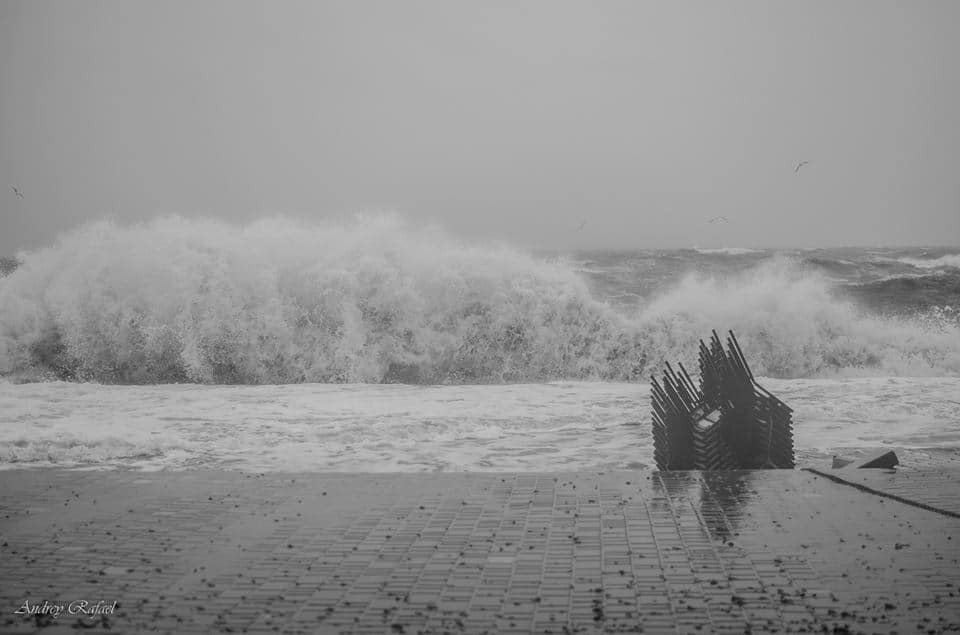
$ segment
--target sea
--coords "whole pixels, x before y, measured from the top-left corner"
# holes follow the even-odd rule
[[[171,216],[133,225],[101,220],[66,233],[47,247],[17,254],[0,276],[0,469],[43,468],[173,470],[204,468],[266,472],[593,471],[654,468],[650,412],[650,380],[670,361],[695,370],[698,341],[733,330],[759,383],[792,407],[797,464],[826,466],[834,455],[856,459],[895,449],[904,468],[960,464],[960,248],[855,247],[822,249],[713,248],[543,251],[498,242],[468,241],[436,226],[419,226],[392,214],[317,222],[272,217],[244,224]]]

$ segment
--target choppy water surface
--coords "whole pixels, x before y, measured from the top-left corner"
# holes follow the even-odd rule
[[[283,220],[262,221],[243,227],[173,218],[127,228],[103,222],[63,236],[56,246],[21,256],[22,265],[0,280],[0,375],[16,380],[56,379],[131,384],[184,382],[214,384],[373,383],[450,384],[529,383],[563,380],[644,381],[667,360],[694,360],[698,341],[714,329],[736,331],[755,373],[787,379],[840,374],[960,376],[960,255],[944,250],[656,250],[538,255],[506,246],[464,244],[438,230],[416,230],[390,217],[311,227]]]
[[[0,386],[0,467],[55,464],[72,466],[160,468],[219,467],[259,471],[500,471],[594,470],[653,467],[647,385],[595,382],[446,386],[375,385],[209,386],[187,385],[111,386],[59,382]],[[799,464],[817,464],[835,453],[859,457],[880,449],[897,449],[905,464],[931,465],[960,460],[960,378],[851,378],[760,381],[793,407]]]
[[[503,245],[466,244],[438,229],[413,228],[395,216],[312,225],[274,218],[242,226],[173,217],[131,227],[101,222],[71,232],[46,249],[18,255],[19,264],[0,274],[0,467],[47,465],[161,468],[216,466],[260,470],[529,470],[626,468],[652,465],[647,380],[670,360],[696,369],[697,343],[714,329],[735,331],[756,376],[795,410],[796,444],[801,464],[830,456],[899,447],[907,462],[955,461],[960,444],[960,249],[912,248],[770,250],[745,248],[534,253]]]

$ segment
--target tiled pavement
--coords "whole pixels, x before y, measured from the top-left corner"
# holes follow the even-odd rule
[[[960,629],[960,525],[959,519],[879,496],[802,471],[567,474],[246,474],[231,472],[99,472],[22,470],[0,473],[0,631],[54,633],[90,627],[90,631],[375,633],[708,632],[828,631],[833,632],[941,632]],[[955,503],[960,473],[873,474],[869,478],[902,495]],[[112,613],[84,617],[68,611],[71,602],[84,601],[117,607]],[[64,605],[60,616],[15,614],[27,602],[31,606]]]
[[[960,518],[960,479],[955,471],[950,470],[914,469],[889,470],[875,469],[858,469],[850,467],[841,470],[819,469],[814,471],[823,475],[844,481],[852,485],[895,498],[905,499],[920,506],[926,506]]]

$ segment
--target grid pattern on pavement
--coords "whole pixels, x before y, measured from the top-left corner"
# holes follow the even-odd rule
[[[822,469],[813,471],[883,495],[911,502],[921,507],[925,506],[937,511],[960,518],[960,492],[955,471],[949,470],[917,469],[904,469],[896,470],[847,468],[839,470]]]
[[[0,632],[72,632],[75,625],[92,631],[409,633],[714,632],[845,629],[855,632],[946,632],[960,627],[960,521],[797,471],[739,472],[618,472],[603,474],[246,474],[231,472],[98,472],[25,470],[0,473]],[[14,614],[26,602],[34,606],[80,602],[117,608],[100,614]],[[913,474],[900,494],[957,487],[958,474]]]

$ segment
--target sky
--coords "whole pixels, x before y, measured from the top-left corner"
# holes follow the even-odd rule
[[[0,255],[50,245],[59,233],[98,218],[135,222],[166,214],[209,216],[240,222],[277,214],[320,220],[361,212],[395,211],[417,223],[435,223],[468,240],[502,240],[536,248],[821,247],[852,245],[960,245],[960,1],[674,1],[320,0],[308,2],[0,0]],[[729,222],[707,222],[720,214]]]

